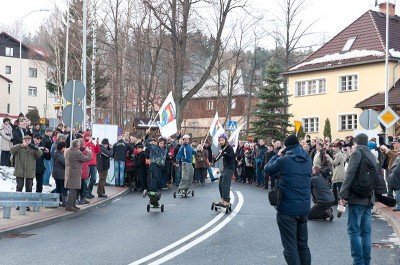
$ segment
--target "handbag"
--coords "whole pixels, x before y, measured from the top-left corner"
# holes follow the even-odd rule
[[[269,191],[268,196],[269,201],[271,206],[279,206],[281,202],[282,196],[282,194],[279,188],[279,182],[281,175],[282,171],[283,171],[286,158],[284,157],[281,169],[277,178],[275,186]]]

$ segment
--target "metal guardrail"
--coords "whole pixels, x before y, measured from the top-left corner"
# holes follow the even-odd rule
[[[11,214],[11,207],[19,207],[19,215],[26,215],[26,207],[33,207],[33,211],[38,212],[40,211],[40,207],[58,207],[60,202],[58,193],[41,193],[19,192],[0,192],[0,205],[3,209],[3,218],[9,219]]]

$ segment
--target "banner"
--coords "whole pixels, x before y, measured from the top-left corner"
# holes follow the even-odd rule
[[[177,133],[176,112],[176,106],[173,99],[172,94],[172,92],[170,92],[159,110],[158,114],[160,119],[160,122],[159,126],[160,130],[162,136],[166,137],[166,138],[176,133]]]
[[[223,128],[218,119],[218,112],[216,112],[215,116],[211,124],[209,131],[210,135],[212,139],[213,144],[216,146],[218,146],[218,139],[219,135],[225,132]]]
[[[238,145],[239,138],[239,134],[241,130],[241,129],[246,123],[246,122],[239,126],[238,126],[236,130],[231,134],[228,140],[229,144],[233,147],[234,151],[235,152],[236,152]]]
[[[302,122],[298,121],[294,121],[295,129],[296,137],[298,135],[300,128],[302,124]]]

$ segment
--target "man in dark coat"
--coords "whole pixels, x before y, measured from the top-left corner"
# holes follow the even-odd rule
[[[299,144],[298,138],[294,135],[289,135],[284,142],[285,148],[279,150],[278,154],[272,157],[264,169],[265,173],[271,176],[280,173],[277,185],[281,195],[281,199],[277,206],[277,223],[279,228],[282,244],[284,248],[284,255],[285,259],[288,264],[292,264],[311,265],[311,254],[308,245],[308,231],[307,227],[308,215],[310,208],[311,189],[310,185],[312,162],[308,155]]]
[[[36,192],[38,193],[42,193],[43,189],[43,175],[45,171],[45,167],[43,162],[45,154],[49,152],[44,146],[41,141],[41,136],[39,133],[35,133],[33,137],[33,143],[38,149],[42,150],[43,154],[36,161],[36,169],[35,173],[36,177],[35,176],[36,182]]]
[[[141,191],[143,191],[148,188],[147,178],[146,165],[146,161],[145,154],[143,151],[143,145],[141,144],[137,144],[136,147],[137,152],[135,156],[135,162],[133,166],[140,185]]]
[[[311,178],[311,188],[312,196],[314,204],[309,213],[308,218],[309,220],[318,219],[322,219],[324,220],[328,218],[331,222],[334,218],[331,207],[335,204],[335,199],[329,187],[329,184],[326,178],[324,178],[320,172],[320,166],[313,166],[313,174]]]
[[[107,196],[105,193],[105,188],[106,180],[109,168],[110,168],[110,159],[113,155],[113,151],[111,150],[111,146],[108,139],[104,138],[101,143],[100,148],[100,153],[96,153],[96,166],[99,173],[99,179],[98,183],[97,192],[99,198],[107,198]]]

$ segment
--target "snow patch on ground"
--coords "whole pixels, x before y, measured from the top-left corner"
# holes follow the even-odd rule
[[[15,192],[16,190],[16,177],[12,174],[14,173],[14,169],[15,168],[11,167],[0,166],[0,191],[7,192]],[[43,186],[43,193],[50,193],[55,187],[55,183],[54,179],[50,176],[50,185],[52,186]],[[34,179],[33,183],[32,192],[36,192],[36,180]]]

